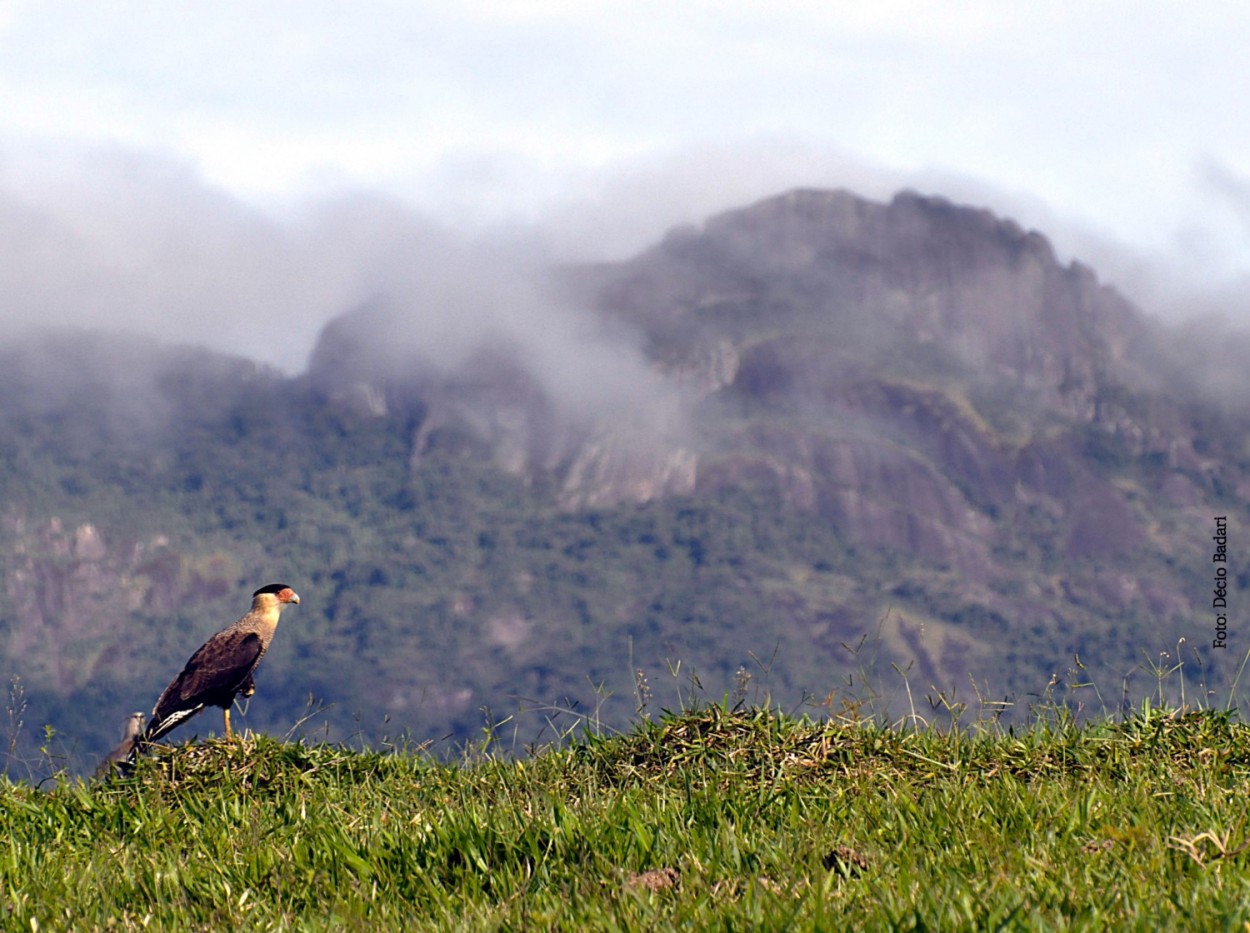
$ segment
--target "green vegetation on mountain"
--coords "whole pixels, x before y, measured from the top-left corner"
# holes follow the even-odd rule
[[[314,401],[290,395],[280,409],[256,414],[255,396],[218,423],[170,432],[150,461],[135,455],[121,483],[98,468],[119,454],[104,443],[74,460],[48,458],[46,500],[27,500],[24,528],[57,519],[61,533],[47,533],[43,556],[22,547],[4,570],[14,574],[35,558],[61,566],[64,599],[75,600],[79,570],[94,563],[75,555],[72,528],[91,521],[111,534],[124,534],[141,554],[113,583],[143,596],[142,602],[99,636],[127,646],[112,656],[16,664],[36,731],[54,724],[65,751],[86,758],[102,752],[129,708],[148,708],[163,684],[203,638],[241,612],[240,597],[256,580],[300,580],[303,603],[284,618],[272,651],[263,663],[247,723],[284,734],[313,704],[317,711],[304,728],[335,738],[477,734],[490,714],[502,719],[525,707],[543,707],[522,729],[540,732],[547,716],[591,713],[620,726],[633,713],[635,668],[659,679],[670,664],[691,666],[709,689],[728,690],[740,665],[760,677],[774,656],[789,659],[770,685],[796,704],[806,691],[833,691],[840,679],[827,660],[842,640],[863,636],[856,624],[825,624],[821,655],[770,606],[814,588],[860,593],[864,568],[887,557],[854,554],[827,523],[782,507],[763,492],[728,492],[709,500],[692,498],[565,512],[547,494],[472,458],[436,452],[410,473],[400,427],[372,420],[325,422]],[[33,447],[51,426],[39,422],[22,436]],[[215,730],[220,723],[205,716],[187,729]],[[228,423],[235,439],[220,442]]]
[[[1152,666],[1184,662],[1189,695],[1227,696],[1247,646],[1238,630],[1224,651],[1210,649],[1212,517],[1230,517],[1233,605],[1247,589],[1237,530],[1250,518],[1250,418],[1243,405],[1214,403],[1163,332],[1079,264],[1061,265],[1043,238],[989,214],[906,193],[882,205],[841,192],[794,192],[714,219],[625,263],[560,271],[558,296],[620,344],[569,344],[590,354],[556,379],[562,361],[489,340],[476,352],[435,363],[440,347],[420,346],[422,309],[395,298],[327,325],[307,373],[289,378],[249,361],[124,337],[81,333],[27,334],[0,347],[0,652],[24,722],[9,768],[45,746],[80,770],[94,766],[131,710],[146,710],[195,647],[246,609],[247,593],[275,579],[295,586],[304,602],[285,616],[242,722],[257,731],[338,741],[436,740],[446,750],[507,719],[520,746],[584,717],[623,729],[636,711],[638,681],[689,683],[720,697],[749,674],[790,710],[827,711],[865,670],[880,683],[905,670],[925,695],[1004,702],[1011,717],[1055,676],[1084,665],[1104,687],[1096,712],[1118,710],[1152,689]],[[178,737],[217,728],[203,716]]]

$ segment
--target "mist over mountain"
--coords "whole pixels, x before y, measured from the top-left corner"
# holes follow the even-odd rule
[[[511,249],[463,248],[398,216],[390,232],[372,216],[351,263],[338,256],[325,272],[346,310],[323,328],[303,374],[157,340],[62,330],[9,340],[0,369],[0,646],[32,703],[27,718],[50,722],[82,753],[105,747],[130,709],[145,708],[202,637],[242,612],[245,592],[274,578],[302,593],[259,677],[251,725],[283,732],[301,717],[310,693],[321,705],[310,727],[330,736],[471,736],[490,710],[505,716],[519,705],[599,710],[609,724],[634,715],[637,670],[656,680],[681,661],[717,697],[747,669],[788,705],[811,697],[835,705],[851,674],[899,685],[891,664],[909,670],[915,690],[1024,699],[1081,659],[1111,705],[1153,687],[1148,664],[1186,639],[1195,689],[1229,690],[1243,644],[1212,648],[1212,518],[1238,525],[1250,500],[1250,453],[1237,339],[1211,347],[1147,316],[1080,262],[1062,262],[1045,236],[991,213],[908,191],[878,202],[839,190],[796,190],[683,227],[628,261],[546,266]],[[363,254],[377,258],[370,275],[339,276]],[[333,226],[341,241],[362,215],[355,205]],[[1238,563],[1229,600],[1239,602],[1246,580]]]

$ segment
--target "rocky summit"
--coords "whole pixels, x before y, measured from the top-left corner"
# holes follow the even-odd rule
[[[585,709],[588,682],[609,685],[618,718],[637,713],[639,675],[683,660],[728,684],[766,673],[776,693],[831,701],[857,672],[895,683],[905,669],[916,692],[1023,700],[1075,665],[1102,679],[1098,702],[1114,707],[1184,655],[1195,685],[1228,684],[1248,643],[1234,623],[1246,583],[1237,531],[1250,499],[1250,406],[1212,395],[1184,333],[1165,328],[1078,262],[1062,263],[1045,237],[989,212],[906,191],[883,204],[842,191],[797,190],[678,229],[630,261],[546,269],[542,281],[483,289],[491,320],[451,348],[428,341],[427,318],[447,310],[389,294],[325,327],[306,374],[293,378],[200,354],[127,351],[123,377],[111,378],[94,353],[47,385],[46,342],[10,347],[4,397],[3,639],[11,666],[56,706],[87,694],[117,701],[119,722],[133,706],[122,673],[129,660],[154,683],[178,650],[164,635],[146,659],[129,636],[174,612],[205,618],[262,564],[310,593],[290,655],[266,660],[279,704],[315,693],[356,721],[398,719],[418,730],[471,733],[484,705],[505,711],[518,695]],[[1213,563],[1215,529],[1223,528],[1226,573]],[[122,416],[144,398],[145,430]],[[1222,582],[1226,609],[1222,625],[1211,593]]]
[[[906,191],[882,204],[842,191],[797,190],[677,231],[630,262],[560,270],[563,297],[628,331],[682,399],[681,431],[631,434],[634,425],[568,423],[534,377],[503,363],[473,365],[407,397],[335,353],[350,317],[330,328],[311,375],[318,384],[351,385],[360,396],[424,410],[412,446],[418,451],[435,440],[436,429],[457,423],[499,467],[552,486],[567,509],[677,494],[713,498],[735,488],[756,487],[828,524],[848,547],[890,555],[895,569],[875,586],[872,598],[815,580],[789,584],[777,610],[827,644],[854,639],[872,619],[932,683],[966,683],[970,672],[1001,667],[1001,654],[1039,638],[1057,649],[1044,666],[1068,664],[1083,647],[1117,641],[1141,657],[1182,637],[1204,641],[1203,577],[1212,515],[1245,508],[1234,424],[1161,379],[1168,335],[1085,265],[1059,262],[1047,238],[991,213]]]

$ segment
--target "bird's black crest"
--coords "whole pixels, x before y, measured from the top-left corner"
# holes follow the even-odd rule
[[[262,594],[277,594],[284,590],[289,588],[287,584],[277,583],[273,583],[260,588],[253,593],[253,598]]]

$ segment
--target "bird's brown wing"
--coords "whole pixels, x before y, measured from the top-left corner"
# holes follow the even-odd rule
[[[208,704],[217,703],[227,695],[231,697],[247,679],[259,660],[263,650],[259,636],[254,632],[232,632],[226,631],[214,636],[193,655],[174,684],[179,705],[187,705],[202,702]]]
[[[154,740],[207,705],[216,705],[228,708],[239,689],[248,679],[263,653],[260,637],[256,633],[225,630],[214,636],[193,654],[182,671],[161,695],[153,712],[146,737],[148,741]]]

